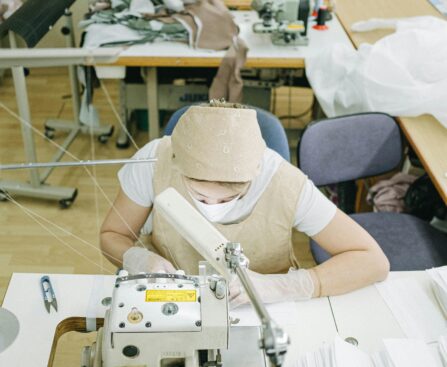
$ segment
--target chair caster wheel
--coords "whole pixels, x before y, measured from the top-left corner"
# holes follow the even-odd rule
[[[113,134],[114,130],[114,126],[111,126],[111,127],[108,133],[99,135],[98,136],[97,138],[99,142],[103,144],[107,143],[109,139]]]
[[[109,139],[109,135],[105,134],[104,135],[100,135],[97,137],[98,141],[102,144],[106,144],[107,143]]]
[[[59,200],[59,207],[62,209],[67,209],[72,205],[76,198],[78,193],[77,188],[74,192],[73,196],[70,198],[63,199]]]
[[[124,141],[117,140],[116,143],[116,148],[121,149],[126,149],[130,147],[130,141],[129,139],[125,139]]]
[[[4,192],[6,191],[0,189],[0,201],[6,201],[8,200],[8,196],[7,192]]]
[[[73,201],[74,200],[66,199],[62,199],[59,201],[59,205],[61,209],[65,209],[69,208],[72,205]]]
[[[49,127],[45,127],[44,133],[45,137],[51,140],[54,138],[55,134],[54,129]]]

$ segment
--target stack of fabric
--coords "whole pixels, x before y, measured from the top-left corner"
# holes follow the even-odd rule
[[[141,43],[152,42],[157,39],[187,42],[191,47],[218,50],[228,49],[233,43],[233,39],[238,35],[238,28],[234,21],[232,16],[222,1],[217,0],[100,0],[91,4],[90,11],[86,16],[85,20],[81,21],[80,26],[86,29],[87,33],[84,42],[84,47],[96,47],[108,45]]]

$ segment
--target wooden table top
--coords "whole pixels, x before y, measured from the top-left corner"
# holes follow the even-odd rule
[[[338,0],[336,4],[336,11],[339,19],[356,48],[363,42],[372,43],[393,32],[389,30],[378,30],[369,32],[357,33],[351,32],[350,27],[354,22],[374,18],[397,18],[427,15],[439,17],[443,16],[426,0]],[[447,129],[431,115],[424,115],[416,117],[399,117],[398,121],[406,137],[416,152],[426,170],[444,201],[447,205]]]

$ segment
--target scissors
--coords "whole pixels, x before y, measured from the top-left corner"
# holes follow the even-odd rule
[[[50,308],[52,305],[56,312],[58,310],[56,297],[50,281],[49,276],[46,275],[41,277],[40,282],[44,300],[45,307],[48,313],[50,313]]]

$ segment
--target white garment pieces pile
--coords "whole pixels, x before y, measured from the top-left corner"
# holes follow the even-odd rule
[[[127,45],[157,41],[161,40],[187,42],[190,47],[217,50],[226,50],[233,44],[233,39],[238,35],[239,29],[234,22],[233,17],[222,0],[96,0],[90,7],[90,13],[79,23],[80,27],[85,28],[87,32],[85,37],[83,47],[92,48],[108,45]]]
[[[380,28],[395,28],[396,32],[377,41],[374,45],[362,44],[357,51],[337,43],[331,48],[306,58],[306,74],[322,108],[328,117],[338,116],[351,113],[379,111],[395,116],[416,116],[427,113],[432,115],[447,128],[447,21],[433,17],[415,17],[417,18],[383,20],[375,19],[354,24],[353,31],[368,31]]]
[[[292,365],[295,367],[423,367],[440,367],[447,366],[447,364],[443,364],[435,346],[430,346],[420,340],[410,339],[386,339],[383,341],[384,347],[380,352],[369,355],[357,347],[346,342],[337,335],[333,343],[329,344],[323,344],[318,350],[305,354],[301,359]]]
[[[442,267],[430,269],[426,271],[431,279],[433,292],[446,319],[447,319],[447,265]]]

